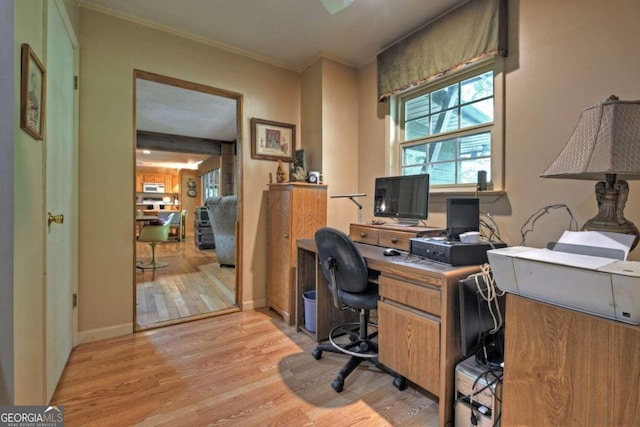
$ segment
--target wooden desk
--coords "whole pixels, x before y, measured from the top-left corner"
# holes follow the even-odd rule
[[[384,247],[355,243],[366,261],[370,272],[379,273],[380,292],[381,300],[378,305],[379,357],[380,361],[439,398],[439,426],[453,424],[454,372],[456,364],[461,361],[459,323],[457,312],[457,286],[460,279],[479,271],[479,266],[452,267],[419,259],[404,253],[400,256],[388,257],[383,256]],[[302,292],[316,289],[316,334],[311,333],[319,342],[327,339],[330,329],[353,318],[353,313],[336,309],[333,305],[326,281],[318,264],[315,241],[311,239],[297,240],[296,329],[304,331]]]
[[[640,389],[637,382],[640,377],[640,327],[560,307],[514,295],[507,294],[505,329],[505,358],[502,413],[502,426],[528,425],[535,426],[640,426]]]

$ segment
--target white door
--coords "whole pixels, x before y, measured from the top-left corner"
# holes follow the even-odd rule
[[[76,40],[74,34],[68,30],[68,21],[61,1],[48,2],[47,15],[46,108],[45,112],[46,128],[45,148],[46,152],[46,210],[55,216],[61,214],[64,218],[62,223],[52,222],[46,229],[46,312],[45,316],[46,326],[45,344],[46,352],[46,400],[50,401],[73,346],[77,314],[72,302],[77,286],[77,232],[78,228],[77,213],[78,176],[77,147],[77,97],[74,88],[74,78],[76,67]]]

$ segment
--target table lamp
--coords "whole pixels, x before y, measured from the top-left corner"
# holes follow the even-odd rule
[[[574,131],[566,145],[557,157],[540,177],[592,180],[602,180],[595,185],[595,192],[598,209],[598,214],[583,225],[582,230],[613,232],[636,235],[632,248],[637,245],[639,237],[638,228],[624,217],[624,209],[629,193],[627,180],[640,179],[640,101],[620,101],[618,97],[612,95],[604,103],[585,109],[582,113]]]

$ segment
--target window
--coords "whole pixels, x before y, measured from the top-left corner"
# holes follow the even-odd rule
[[[209,197],[214,197],[220,195],[219,186],[219,181],[220,169],[218,168],[203,175],[204,200]]]
[[[400,119],[399,137],[401,154],[401,170],[403,175],[430,173],[430,186],[447,187],[476,184],[479,170],[487,171],[488,180],[496,177],[492,173],[492,163],[495,159],[494,146],[498,145],[491,136],[494,125],[495,94],[494,85],[495,76],[492,64],[423,86],[398,98]]]

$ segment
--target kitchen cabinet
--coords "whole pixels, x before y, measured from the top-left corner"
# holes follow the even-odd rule
[[[142,192],[143,190],[143,175],[141,174],[136,174],[136,192]]]
[[[327,185],[322,185],[299,183],[270,184],[268,195],[268,241],[267,264],[267,306],[278,312],[289,325],[293,323],[295,315],[296,252],[296,239],[313,238],[317,229],[326,225],[327,207]]]
[[[171,194],[172,193],[179,193],[180,189],[180,176],[172,174],[164,174],[142,173],[136,173],[136,192],[144,192],[143,183],[159,183],[164,184],[165,188],[165,193]]]

